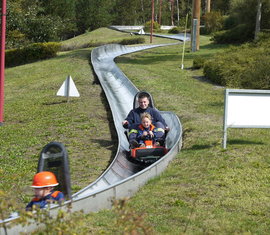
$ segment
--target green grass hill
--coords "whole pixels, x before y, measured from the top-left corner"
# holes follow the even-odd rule
[[[269,153],[270,145],[269,129],[229,129],[228,134],[227,150],[221,147],[223,132],[224,87],[209,83],[203,76],[202,70],[191,70],[193,60],[197,55],[208,57],[224,50],[224,46],[212,45],[208,37],[202,36],[200,50],[194,53],[190,52],[188,42],[184,62],[185,69],[181,70],[182,45],[177,45],[153,49],[122,56],[116,59],[116,63],[132,82],[140,89],[150,91],[159,110],[172,111],[178,115],[183,125],[183,148],[161,176],[151,180],[131,198],[116,203],[113,210],[106,210],[86,215],[77,212],[70,218],[62,219],[63,223],[50,223],[55,228],[42,234],[55,234],[58,230],[66,234],[270,234],[270,202],[269,197],[270,163]],[[84,48],[61,53],[55,58],[6,69],[5,90],[5,121],[0,133],[0,180],[1,212],[7,207],[23,207],[32,198],[31,181],[36,171],[39,154],[43,146],[52,141],[62,142],[68,149],[71,173],[72,191],[75,192],[92,182],[106,169],[114,156],[117,146],[117,140],[109,107],[101,88],[97,82],[89,64],[89,58],[92,48]],[[119,37],[129,37],[131,35],[107,29],[100,29],[63,43],[98,41],[110,42]],[[68,75],[71,75],[80,93],[81,98],[71,98],[69,102],[64,98],[55,96],[57,91]],[[154,43],[176,42],[168,39],[154,38]]]

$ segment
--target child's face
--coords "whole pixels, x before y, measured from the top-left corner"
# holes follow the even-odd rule
[[[151,124],[151,120],[146,117],[142,119],[142,124],[144,128],[149,128]]]
[[[43,188],[34,188],[35,197],[38,198],[42,198],[49,194],[51,192],[52,188],[53,187],[45,187]]]

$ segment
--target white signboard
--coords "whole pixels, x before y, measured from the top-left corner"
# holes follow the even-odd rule
[[[226,135],[227,128],[270,128],[270,90],[252,90],[226,89],[225,94],[224,120],[224,130],[223,147],[226,148]]]

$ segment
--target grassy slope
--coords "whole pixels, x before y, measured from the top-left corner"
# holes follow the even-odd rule
[[[91,49],[86,49],[61,54],[53,59],[11,68],[6,70],[5,93],[5,122],[0,133],[1,148],[0,153],[0,189],[16,198],[19,202],[25,204],[32,196],[32,191],[29,186],[33,176],[36,171],[39,154],[43,146],[52,141],[58,141],[64,143],[68,150],[70,163],[73,192],[87,185],[98,177],[108,165],[115,149],[116,141],[111,139],[114,132],[110,133],[110,129],[114,126],[107,121],[111,119],[111,115],[99,85],[94,83],[94,77],[88,62]],[[68,104],[66,98],[56,96],[56,92],[69,74],[72,76],[80,93],[81,98],[71,98]]]
[[[224,89],[201,81],[197,79],[202,71],[180,71],[179,66],[181,59],[180,55],[175,48],[154,49],[152,53],[142,53],[125,57],[118,60],[121,67],[128,77],[137,81],[139,88],[151,91],[160,110],[171,110],[177,113],[180,117],[184,127],[184,144],[183,149],[176,159],[161,177],[152,181],[145,187],[131,200],[131,204],[139,211],[145,210],[148,220],[155,228],[156,232],[163,233],[172,233],[174,230],[176,234],[184,232],[191,234],[196,233],[221,233],[230,234],[234,232],[239,233],[249,231],[262,234],[269,232],[269,189],[268,185],[270,177],[268,152],[269,148],[269,130],[236,129],[229,130],[228,149],[224,151],[221,147],[223,112],[223,97]],[[197,54],[208,54],[218,52],[214,47],[202,47],[199,53],[187,54],[187,58],[191,58]],[[143,202],[143,198],[147,198],[147,202]],[[138,71],[144,71],[143,75]]]
[[[102,30],[98,29],[70,39],[62,42],[61,44],[64,46],[74,47],[78,47],[85,44],[85,43],[98,44],[105,44],[112,43],[126,39],[131,38],[130,34],[129,33],[125,33],[118,31],[113,30],[106,28],[102,28]],[[177,42],[169,39],[164,39],[158,38],[155,42],[156,44],[161,43],[166,43]],[[147,44],[149,41],[150,40],[148,36],[138,35],[133,35],[132,37],[144,37]]]
[[[77,191],[95,180],[107,167],[114,155],[117,145],[111,113],[100,86],[96,83],[88,60],[91,52],[91,48],[65,52],[61,52],[56,58],[6,69],[5,86],[5,102],[4,125],[1,129],[0,136],[0,193],[5,192],[6,197],[13,199],[17,202],[19,207],[23,207],[32,197],[32,190],[29,186],[36,171],[40,150],[51,141],[62,142],[67,147],[69,155],[72,186],[72,192]],[[94,40],[104,43],[131,37],[127,34],[103,28],[64,42],[67,45],[75,42],[79,45]],[[66,98],[56,96],[57,91],[67,76],[71,75],[81,95],[81,98],[71,98],[68,104]],[[170,42],[173,40],[159,39],[158,43]]]
[[[269,144],[269,131],[260,129],[233,129],[228,132],[228,150],[221,149],[223,106],[223,95],[224,89],[198,79],[202,75],[202,71],[181,70],[181,46],[170,46],[123,56],[117,59],[117,63],[138,88],[151,91],[158,109],[172,111],[179,115],[184,128],[184,147],[162,175],[151,181],[129,200],[128,210],[135,216],[145,212],[144,221],[151,226],[155,234],[227,234],[248,232],[266,235],[269,231],[269,160],[268,156]],[[51,140],[61,141],[68,145],[71,158],[72,179],[80,186],[80,180],[84,180],[89,171],[82,166],[88,161],[89,167],[98,164],[100,153],[104,155],[103,163],[99,170],[91,171],[91,177],[99,174],[106,166],[113,151],[108,147],[113,147],[107,121],[112,119],[104,107],[104,100],[99,86],[92,84],[93,78],[86,59],[90,50],[86,49],[63,54],[55,59],[9,69],[6,76],[6,99],[6,123],[1,134],[1,151],[0,178],[5,178],[0,187],[10,194],[14,180],[23,185],[29,184],[36,167],[37,153],[44,144]],[[74,231],[78,233],[116,233],[124,229],[115,223],[117,216],[110,210],[79,217],[80,221]],[[53,96],[61,83],[69,72],[74,77],[82,96],[69,104],[58,102],[65,99]],[[190,68],[193,57],[199,54],[210,56],[220,50],[217,46],[209,45],[207,38],[203,38],[200,52],[186,54],[185,67]],[[93,156],[93,144],[97,153],[95,162],[90,161],[84,156]],[[82,165],[78,165],[77,157],[81,157]],[[96,105],[92,108],[91,100]],[[20,185],[20,190],[27,187]],[[83,148],[83,154],[79,153]]]

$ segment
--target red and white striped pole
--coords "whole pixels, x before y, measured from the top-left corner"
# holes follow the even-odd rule
[[[4,84],[5,66],[5,45],[6,27],[6,0],[2,0],[2,4],[1,21],[1,47],[0,66],[0,126],[3,122],[4,104]]]

